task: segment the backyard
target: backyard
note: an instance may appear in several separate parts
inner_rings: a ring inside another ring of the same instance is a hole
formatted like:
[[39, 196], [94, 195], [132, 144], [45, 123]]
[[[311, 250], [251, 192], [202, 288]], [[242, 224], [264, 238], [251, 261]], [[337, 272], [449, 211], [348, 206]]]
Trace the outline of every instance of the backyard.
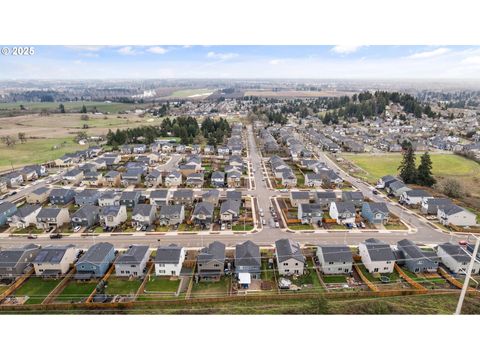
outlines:
[[25, 304], [41, 304], [48, 294], [59, 284], [60, 280], [54, 279], [45, 279], [38, 277], [32, 276], [18, 289], [15, 292], [15, 296], [28, 296], [29, 298]]
[[137, 291], [141, 284], [141, 280], [137, 279], [130, 279], [112, 276], [108, 279], [106, 289], [106, 294], [111, 295], [134, 295]]
[[83, 282], [79, 282], [72, 279], [67, 285], [61, 293], [56, 297], [55, 302], [77, 302], [85, 300], [93, 291], [97, 285], [96, 281]]
[[230, 278], [226, 277], [222, 277], [219, 281], [202, 281], [194, 284], [192, 290], [192, 297], [220, 297], [228, 295], [229, 291], [230, 283]]

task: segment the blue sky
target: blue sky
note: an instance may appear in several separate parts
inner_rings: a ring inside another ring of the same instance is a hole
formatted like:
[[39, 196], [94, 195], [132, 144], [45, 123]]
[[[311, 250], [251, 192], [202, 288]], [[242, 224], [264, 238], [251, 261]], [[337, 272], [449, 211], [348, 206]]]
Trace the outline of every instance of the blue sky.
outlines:
[[359, 46], [342, 45], [332, 46], [139, 46], [101, 46], [35, 46], [35, 55], [18, 57], [0, 55], [0, 79], [101, 79], [118, 78], [122, 79], [137, 78], [326, 78], [379, 79], [384, 78], [407, 79], [421, 78], [428, 79], [480, 79], [480, 46]]

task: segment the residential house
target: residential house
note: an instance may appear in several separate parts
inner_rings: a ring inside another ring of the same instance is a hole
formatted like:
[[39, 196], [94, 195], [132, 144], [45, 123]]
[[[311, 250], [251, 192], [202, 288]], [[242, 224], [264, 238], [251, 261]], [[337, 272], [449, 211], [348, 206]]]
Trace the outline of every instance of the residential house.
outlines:
[[344, 245], [323, 245], [317, 247], [317, 256], [321, 270], [325, 275], [342, 274], [351, 273], [353, 264], [353, 256], [351, 250], [348, 246]]
[[242, 199], [242, 192], [240, 191], [234, 190], [236, 191], [227, 191], [226, 194], [226, 198], [232, 200], [236, 200], [241, 201]]
[[180, 225], [185, 219], [185, 214], [184, 205], [163, 205], [160, 210], [159, 217], [159, 224], [162, 226]]
[[72, 227], [80, 226], [81, 227], [89, 228], [99, 223], [100, 215], [100, 208], [95, 205], [88, 205], [88, 204], [80, 207], [77, 211], [73, 213], [71, 217], [71, 221]]
[[36, 218], [41, 209], [40, 205], [36, 205], [27, 204], [17, 209], [17, 211], [9, 218], [8, 222], [10, 227], [20, 229], [26, 228], [32, 225], [36, 225]]
[[434, 197], [427, 192], [427, 191], [420, 189], [416, 189], [412, 190], [406, 191], [400, 195], [400, 202], [410, 206], [421, 205], [424, 199], [430, 198]]
[[421, 249], [415, 244], [411, 240], [405, 239], [397, 242], [397, 252], [395, 253], [398, 263], [406, 266], [409, 271], [415, 273], [436, 272], [438, 267], [439, 261], [438, 257], [435, 252], [431, 251], [425, 251]]
[[80, 280], [86, 280], [92, 278], [99, 278], [103, 277], [109, 268], [110, 264], [115, 260], [115, 250], [113, 244], [106, 242], [99, 242], [92, 245], [82, 257], [78, 261], [75, 265], [76, 270], [75, 279]]
[[345, 224], [349, 223], [351, 224], [355, 223], [356, 213], [355, 207], [353, 203], [347, 202], [335, 201], [330, 204], [329, 214], [331, 218], [336, 220], [338, 224]]
[[228, 172], [226, 175], [227, 187], [232, 188], [237, 188], [241, 186], [241, 178], [242, 176], [241, 172], [237, 170], [235, 170]]
[[126, 172], [122, 174], [122, 182], [125, 186], [132, 185], [137, 185], [141, 183], [142, 181], [142, 177], [145, 173], [144, 169], [140, 167], [130, 167], [132, 168], [127, 168]]
[[102, 207], [109, 206], [119, 206], [120, 204], [121, 192], [112, 191], [108, 190], [110, 191], [104, 191], [100, 192], [100, 195], [98, 199], [98, 205]]
[[384, 273], [388, 274], [393, 272], [396, 258], [389, 244], [386, 243], [374, 238], [370, 238], [359, 244], [359, 253], [361, 257], [362, 262], [366, 268], [369, 273]]
[[155, 274], [158, 276], [180, 276], [182, 267], [186, 254], [185, 248], [174, 244], [171, 244], [167, 246], [160, 246], [157, 248], [156, 255], [154, 260], [155, 268]]
[[226, 222], [231, 223], [237, 221], [240, 214], [240, 208], [241, 202], [237, 200], [226, 199], [228, 200], [222, 202], [220, 210], [220, 218], [222, 222]]
[[73, 245], [48, 245], [50, 246], [43, 247], [36, 255], [32, 262], [37, 276], [48, 277], [58, 277], [65, 274], [69, 271], [70, 267], [75, 261], [79, 250]]
[[168, 204], [169, 192], [168, 190], [155, 190], [150, 193], [149, 199], [150, 197], [150, 203], [154, 205], [161, 206]]
[[98, 200], [101, 194], [98, 190], [92, 189], [86, 189], [77, 193], [74, 198], [75, 198], [75, 204], [79, 206], [90, 205], [96, 205], [98, 204]]
[[14, 171], [16, 172], [11, 172], [6, 174], [2, 177], [6, 182], [6, 183], [9, 188], [16, 188], [20, 186], [20, 185], [24, 183], [24, 179], [22, 174], [20, 172]]
[[145, 274], [146, 266], [147, 262], [150, 255], [150, 251], [149, 246], [145, 245], [132, 245], [125, 253], [119, 256], [115, 263], [115, 272], [116, 276], [125, 277], [141, 277]]
[[226, 255], [225, 254], [225, 246], [222, 242], [214, 241], [204, 248], [200, 250], [197, 256], [197, 275], [200, 280], [219, 280], [224, 274], [224, 268]]
[[200, 202], [198, 203], [197, 203], [192, 214], [192, 220], [194, 223], [203, 227], [208, 227], [212, 224], [214, 208], [213, 204], [206, 202]]
[[248, 273], [251, 279], [261, 279], [261, 258], [260, 249], [258, 245], [249, 240], [236, 245], [234, 259], [235, 263], [235, 273], [239, 276], [243, 273]]
[[40, 248], [38, 245], [28, 244], [22, 247], [6, 248], [0, 251], [0, 279], [5, 279], [14, 280], [23, 275], [25, 271], [31, 264], [34, 259], [38, 253]]
[[191, 187], [200, 188], [203, 186], [204, 182], [204, 173], [202, 172], [198, 172], [200, 173], [195, 173], [189, 174], [186, 178], [186, 185]]
[[322, 186], [323, 180], [321, 174], [313, 173], [314, 172], [309, 172], [304, 174], [304, 182], [306, 186], [313, 187], [320, 187]]
[[389, 211], [387, 206], [385, 202], [373, 203], [365, 202], [362, 206], [362, 212], [361, 210], [362, 217], [372, 224], [386, 224], [389, 219]]
[[129, 209], [133, 209], [139, 202], [141, 194], [139, 191], [124, 191], [121, 196], [120, 199], [120, 205], [124, 205]]
[[304, 268], [306, 263], [306, 259], [302, 252], [302, 251], [298, 242], [295, 242], [289, 239], [280, 239], [275, 242], [275, 251], [277, 264], [277, 268], [280, 275], [302, 275], [304, 272]]
[[111, 170], [107, 172], [104, 177], [104, 183], [106, 186], [115, 187], [120, 187], [122, 180], [121, 173], [117, 171], [113, 170]]
[[174, 172], [170, 172], [165, 178], [165, 186], [167, 187], [171, 187], [180, 186], [182, 183], [182, 175], [181, 173], [177, 171], [172, 171]]
[[331, 191], [317, 191], [314, 196], [315, 202], [320, 205], [323, 209], [329, 209], [331, 203], [336, 201], [337, 199], [335, 192]]
[[65, 184], [69, 184], [78, 185], [83, 179], [84, 175], [84, 171], [78, 168], [76, 168], [66, 172], [62, 177], [63, 183]]
[[26, 195], [26, 202], [30, 204], [41, 204], [47, 201], [48, 198], [50, 193], [50, 189], [46, 187], [40, 187], [27, 194]]
[[145, 182], [146, 186], [151, 187], [155, 187], [161, 185], [162, 181], [162, 175], [161, 171], [160, 171], [156, 169], [153, 170], [145, 176]]
[[52, 189], [49, 195], [49, 202], [53, 205], [66, 205], [73, 201], [75, 196], [75, 192], [71, 189], [56, 188]]
[[65, 224], [70, 222], [70, 216], [67, 208], [42, 208], [38, 213], [36, 217], [36, 227], [39, 229], [47, 230], [51, 228], [58, 228]]
[[211, 178], [211, 185], [215, 187], [224, 187], [225, 185], [225, 173], [220, 171], [216, 171], [212, 173]]
[[219, 190], [215, 189], [213, 189], [206, 191], [202, 196], [202, 201], [211, 203], [215, 206], [218, 206], [220, 194]]
[[[466, 275], [472, 256], [469, 252], [461, 246], [457, 244], [448, 243], [438, 244], [437, 250], [437, 254], [441, 261], [449, 270], [455, 274]], [[478, 256], [474, 261], [473, 267], [471, 273], [473, 275], [480, 273], [480, 260]]]
[[422, 201], [421, 207], [421, 211], [423, 214], [430, 215], [437, 215], [439, 209], [442, 209], [450, 206], [453, 204], [451, 200], [447, 198], [424, 198]]
[[157, 209], [155, 205], [147, 204], [137, 204], [134, 208], [132, 214], [132, 226], [148, 226], [154, 224], [156, 217], [156, 213]]
[[354, 192], [347, 191], [343, 191], [342, 194], [342, 201], [347, 202], [351, 202], [353, 203], [355, 207], [362, 207], [362, 206], [364, 202], [364, 197], [362, 192], [360, 191], [352, 191]]
[[318, 204], [309, 204], [302, 203], [298, 208], [297, 216], [298, 220], [300, 220], [302, 224], [317, 224], [321, 223], [323, 218], [323, 214], [322, 207]]
[[293, 207], [297, 207], [301, 204], [308, 204], [310, 201], [310, 193], [307, 191], [290, 191], [290, 202]]
[[7, 224], [7, 220], [17, 212], [17, 206], [9, 201], [4, 201], [6, 202], [0, 203], [0, 226], [4, 226]]
[[393, 182], [388, 185], [388, 191], [396, 197], [400, 197], [404, 192], [411, 190], [408, 186], [406, 186], [403, 182], [398, 180], [398, 181]]
[[476, 221], [477, 215], [468, 210], [459, 206], [452, 204], [452, 205], [444, 207], [438, 209], [437, 213], [437, 217], [441, 224], [445, 225], [466, 226], [474, 226], [478, 223]]
[[100, 220], [102, 225], [107, 228], [114, 228], [125, 222], [127, 219], [127, 211], [126, 206], [122, 205], [120, 206], [109, 206], [100, 208]]
[[171, 200], [173, 204], [193, 205], [194, 199], [193, 190], [189, 189], [178, 189], [180, 190], [175, 190], [172, 194]]
[[389, 185], [394, 182], [399, 181], [399, 179], [391, 175], [386, 175], [379, 179], [379, 180], [377, 183], [377, 188], [388, 189]]

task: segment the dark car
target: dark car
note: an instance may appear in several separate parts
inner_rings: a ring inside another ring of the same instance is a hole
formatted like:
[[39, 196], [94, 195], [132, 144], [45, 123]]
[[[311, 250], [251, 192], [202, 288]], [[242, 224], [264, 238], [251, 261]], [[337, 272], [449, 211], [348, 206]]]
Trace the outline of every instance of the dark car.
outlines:
[[375, 195], [378, 195], [379, 193], [379, 191], [374, 189], [373, 191], [372, 189], [372, 193]]
[[59, 233], [53, 233], [55, 234], [50, 234], [50, 239], [58, 239], [62, 238], [62, 235]]

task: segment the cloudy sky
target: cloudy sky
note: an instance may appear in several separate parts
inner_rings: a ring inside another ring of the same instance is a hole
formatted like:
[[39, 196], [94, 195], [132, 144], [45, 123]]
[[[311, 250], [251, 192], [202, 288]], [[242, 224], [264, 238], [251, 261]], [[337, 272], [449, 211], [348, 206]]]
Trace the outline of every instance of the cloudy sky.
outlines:
[[138, 78], [326, 78], [378, 79], [385, 78], [408, 79], [480, 79], [480, 46], [362, 46], [338, 45], [336, 46], [35, 46], [35, 55], [19, 57], [0, 55], [0, 79], [102, 79], [117, 78], [121, 79]]

